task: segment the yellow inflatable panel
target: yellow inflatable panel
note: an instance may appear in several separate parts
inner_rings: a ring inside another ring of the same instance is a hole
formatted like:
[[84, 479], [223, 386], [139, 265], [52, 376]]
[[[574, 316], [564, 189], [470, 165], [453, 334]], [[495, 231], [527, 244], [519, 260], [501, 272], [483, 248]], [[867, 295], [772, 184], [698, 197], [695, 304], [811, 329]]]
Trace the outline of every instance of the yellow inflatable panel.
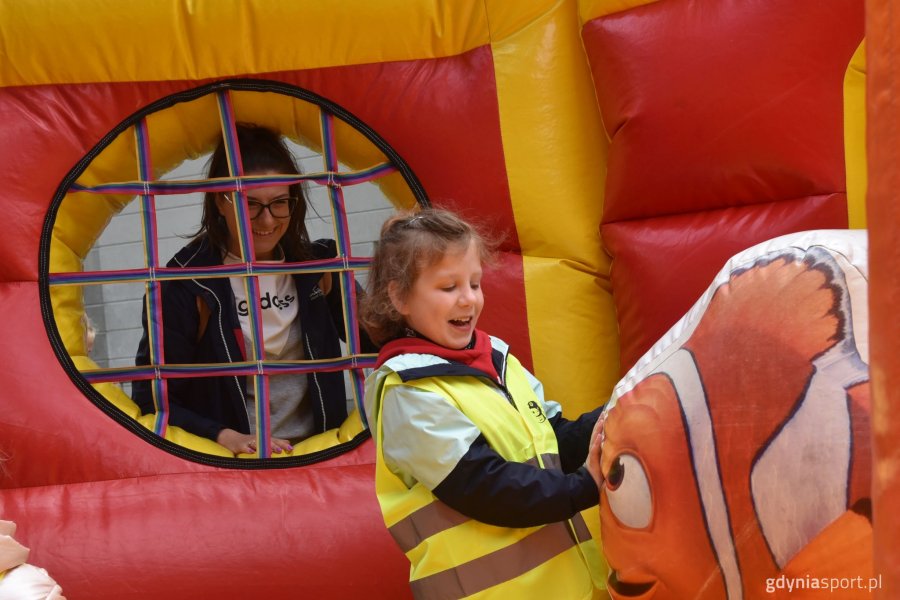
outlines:
[[[439, 0], [432, 2], [409, 2], [405, 0], [303, 2], [301, 17], [295, 1], [233, 0], [168, 2], [123, 1], [104, 4], [101, 18], [95, 10], [85, 10], [83, 3], [55, 0], [41, 3], [41, 19], [34, 20], [35, 6], [26, 2], [0, 3], [0, 36], [4, 41], [5, 60], [0, 68], [2, 86], [187, 79], [198, 80], [219, 77], [354, 64], [452, 56], [489, 42], [489, 29], [481, 0]], [[54, 43], [34, 44], [35, 37]], [[78, 48], [77, 52], [60, 51], [66, 48]]]
[[844, 134], [849, 228], [866, 228], [867, 157], [866, 146], [866, 66], [865, 40], [863, 41], [853, 56], [847, 69], [844, 80]]
[[[504, 152], [516, 229], [523, 256], [529, 329], [535, 373], [544, 382], [548, 397], [562, 400], [567, 415], [575, 416], [602, 403], [618, 376], [618, 336], [608, 283], [609, 261], [602, 248], [598, 228], [602, 211], [605, 168], [605, 140], [587, 63], [579, 38], [570, 34], [577, 17], [574, 3], [541, 2], [542, 10], [521, 11], [531, 21], [493, 44]], [[488, 3], [492, 23], [501, 22], [507, 3]], [[553, 210], [553, 204], [566, 200], [566, 210]], [[566, 152], [551, 152], [548, 148], [566, 148]]]
[[659, 0], [579, 0], [578, 4], [579, 8], [579, 16], [582, 24], [593, 19], [623, 11], [658, 1]]

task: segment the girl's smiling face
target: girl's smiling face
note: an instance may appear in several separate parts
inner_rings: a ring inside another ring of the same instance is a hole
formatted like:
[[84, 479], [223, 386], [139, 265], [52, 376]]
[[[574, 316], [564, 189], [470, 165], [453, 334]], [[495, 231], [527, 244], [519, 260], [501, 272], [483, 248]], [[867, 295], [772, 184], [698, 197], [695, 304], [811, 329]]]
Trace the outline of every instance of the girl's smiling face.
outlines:
[[470, 342], [484, 303], [481, 286], [482, 270], [479, 250], [475, 242], [471, 241], [466, 247], [450, 247], [441, 260], [424, 268], [412, 286], [405, 298], [398, 298], [395, 290], [391, 290], [390, 295], [396, 309], [405, 319], [407, 325], [432, 341], [450, 349], [464, 349]]

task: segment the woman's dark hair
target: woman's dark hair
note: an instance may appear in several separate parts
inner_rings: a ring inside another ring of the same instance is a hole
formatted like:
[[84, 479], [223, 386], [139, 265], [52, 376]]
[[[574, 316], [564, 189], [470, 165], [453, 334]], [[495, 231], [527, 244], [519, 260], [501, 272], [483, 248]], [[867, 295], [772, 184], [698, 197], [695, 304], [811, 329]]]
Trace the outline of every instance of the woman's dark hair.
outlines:
[[[286, 175], [301, 173], [280, 134], [268, 128], [250, 123], [236, 123], [237, 140], [245, 176], [272, 173]], [[305, 223], [307, 200], [302, 182], [289, 185], [290, 196], [300, 199], [291, 216], [287, 230], [280, 243], [286, 257], [291, 262], [311, 259], [309, 238]], [[217, 192], [205, 192], [201, 226], [194, 238], [206, 237], [211, 245], [225, 254], [228, 248], [229, 234], [226, 223], [216, 205]], [[227, 161], [224, 139], [220, 138], [211, 156], [207, 175], [209, 179], [231, 176]]]

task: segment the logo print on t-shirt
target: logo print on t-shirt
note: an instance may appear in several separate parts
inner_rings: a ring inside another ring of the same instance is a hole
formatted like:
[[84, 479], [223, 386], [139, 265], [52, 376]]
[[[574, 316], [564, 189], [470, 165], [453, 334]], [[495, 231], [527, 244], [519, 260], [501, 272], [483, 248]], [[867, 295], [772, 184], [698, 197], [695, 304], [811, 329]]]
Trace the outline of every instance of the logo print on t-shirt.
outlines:
[[[296, 299], [293, 295], [287, 294], [283, 299], [276, 295], [272, 296], [269, 291], [260, 298], [260, 309], [267, 310], [274, 308], [281, 310], [288, 308]], [[248, 316], [248, 306], [246, 300], [241, 300], [237, 306], [239, 316]]]

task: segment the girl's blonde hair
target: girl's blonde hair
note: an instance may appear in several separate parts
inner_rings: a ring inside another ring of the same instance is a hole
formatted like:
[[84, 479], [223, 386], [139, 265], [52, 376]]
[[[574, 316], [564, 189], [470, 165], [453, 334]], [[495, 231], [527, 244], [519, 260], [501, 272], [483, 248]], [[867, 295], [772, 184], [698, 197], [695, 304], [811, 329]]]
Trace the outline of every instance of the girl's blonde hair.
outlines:
[[422, 271], [442, 259], [450, 248], [466, 249], [474, 241], [482, 263], [492, 263], [497, 243], [476, 227], [449, 211], [429, 208], [416, 213], [401, 214], [388, 219], [382, 227], [380, 238], [376, 248], [369, 276], [366, 295], [362, 300], [360, 308], [360, 319], [373, 341], [380, 345], [403, 335], [406, 325], [404, 318], [396, 309], [390, 297], [389, 288], [393, 281], [395, 292], [400, 298], [405, 298]]

